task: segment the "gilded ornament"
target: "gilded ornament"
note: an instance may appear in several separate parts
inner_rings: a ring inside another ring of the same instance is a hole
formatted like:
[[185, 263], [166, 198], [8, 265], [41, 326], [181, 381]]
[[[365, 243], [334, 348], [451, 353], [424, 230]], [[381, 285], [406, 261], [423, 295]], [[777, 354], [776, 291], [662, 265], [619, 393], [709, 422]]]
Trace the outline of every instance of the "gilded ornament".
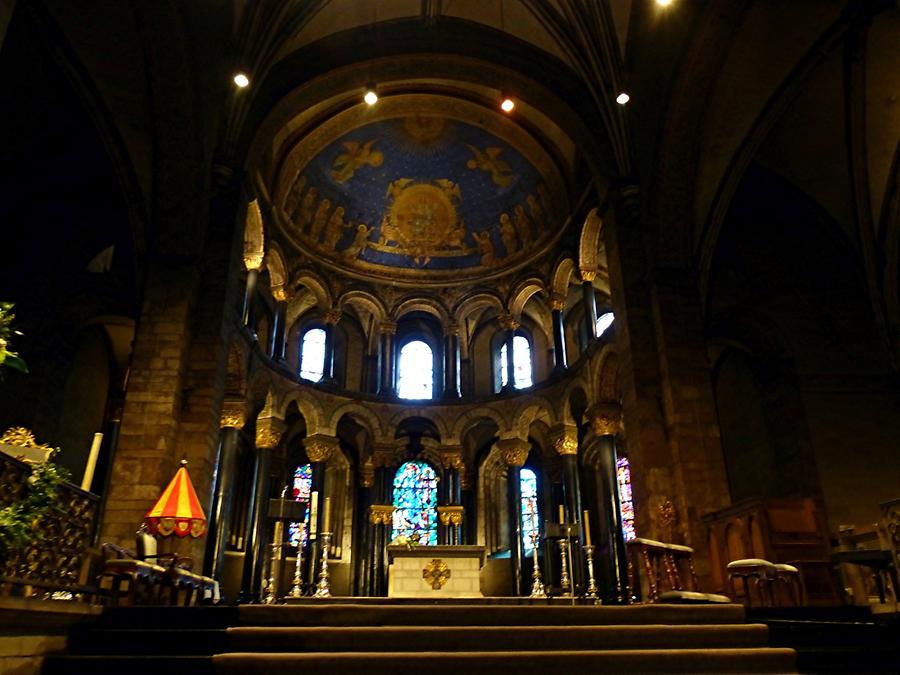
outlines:
[[595, 435], [600, 436], [608, 435], [611, 436], [621, 433], [622, 424], [621, 407], [616, 401], [608, 401], [596, 404], [587, 410], [587, 414], [590, 420]]
[[360, 479], [362, 487], [367, 488], [373, 487], [374, 481], [375, 468], [372, 456], [369, 456], [363, 464], [361, 468]]
[[503, 314], [498, 317], [498, 321], [502, 329], [509, 331], [512, 330], [514, 331], [520, 327], [520, 323], [511, 315], [507, 314]]
[[369, 517], [371, 525], [392, 525], [392, 516], [395, 509], [394, 505], [371, 505], [369, 508]]
[[595, 279], [597, 274], [596, 270], [581, 269], [580, 271], [583, 282], [593, 282]]
[[47, 450], [52, 449], [47, 444], [38, 444], [33, 433], [28, 429], [24, 427], [11, 427], [5, 431], [0, 439], [0, 444], [10, 445], [14, 446], [35, 448]]
[[459, 470], [463, 465], [462, 455], [460, 450], [452, 450], [448, 451], [444, 451], [439, 454], [441, 466], [445, 469], [454, 469]]
[[220, 417], [220, 428], [241, 428], [245, 425], [244, 401], [224, 401]]
[[318, 434], [306, 438], [303, 444], [307, 455], [311, 462], [315, 463], [327, 461], [336, 449], [338, 442], [336, 437], [331, 437]]
[[551, 301], [551, 309], [557, 311], [562, 311], [565, 307], [565, 297], [557, 294], [553, 294]]
[[447, 564], [440, 559], [432, 559], [423, 570], [423, 579], [430, 585], [433, 590], [440, 590], [446, 583], [451, 576], [451, 571]]
[[440, 523], [445, 526], [450, 525], [458, 526], [463, 522], [464, 506], [452, 505], [450, 506], [438, 506], [437, 510]]
[[338, 323], [342, 315], [341, 309], [337, 308], [330, 308], [323, 313], [323, 319], [326, 324], [334, 325]]
[[530, 448], [528, 442], [520, 439], [504, 439], [497, 441], [497, 446], [506, 464], [511, 467], [519, 467], [523, 466], [527, 459]]
[[578, 449], [578, 443], [577, 439], [573, 434], [565, 433], [555, 439], [553, 443], [555, 451], [562, 456], [573, 455], [577, 455]]
[[283, 286], [277, 286], [272, 288], [272, 294], [274, 299], [279, 302], [285, 302], [287, 299], [287, 294]]
[[281, 436], [281, 432], [272, 427], [267, 424], [260, 424], [258, 421], [256, 432], [255, 444], [257, 448], [275, 448], [278, 444], [279, 440]]
[[473, 158], [468, 160], [466, 166], [470, 169], [483, 171], [490, 174], [492, 182], [499, 187], [505, 188], [509, 186], [516, 176], [507, 162], [499, 158], [504, 148], [496, 147], [487, 147], [483, 150], [469, 144], [465, 144], [473, 154]]
[[339, 183], [344, 183], [351, 179], [357, 170], [365, 166], [378, 167], [384, 162], [383, 152], [372, 149], [378, 139], [373, 139], [364, 143], [349, 141], [341, 143], [345, 150], [334, 159], [331, 174], [332, 179]]

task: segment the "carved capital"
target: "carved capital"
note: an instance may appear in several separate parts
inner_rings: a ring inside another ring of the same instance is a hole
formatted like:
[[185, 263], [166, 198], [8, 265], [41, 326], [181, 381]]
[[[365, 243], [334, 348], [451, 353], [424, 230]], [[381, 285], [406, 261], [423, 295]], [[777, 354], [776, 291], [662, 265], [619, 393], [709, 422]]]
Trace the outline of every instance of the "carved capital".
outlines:
[[339, 322], [342, 315], [342, 312], [340, 308], [330, 308], [324, 312], [323, 316], [323, 320], [326, 324], [333, 325], [337, 324]]
[[278, 418], [266, 416], [257, 418], [256, 427], [255, 446], [258, 448], [264, 448], [271, 449], [277, 447], [280, 440], [285, 429], [284, 421]]
[[234, 428], [238, 429], [243, 427], [245, 423], [245, 402], [241, 400], [224, 400], [220, 416], [220, 428]]
[[578, 449], [577, 430], [573, 427], [567, 425], [558, 430], [553, 439], [553, 445], [554, 449], [560, 456], [577, 455]]
[[462, 454], [462, 448], [459, 446], [445, 446], [440, 449], [439, 455], [441, 464], [444, 469], [454, 469], [458, 470], [462, 469], [464, 464]]
[[551, 297], [551, 310], [562, 311], [565, 307], [566, 298], [563, 295], [554, 293]]
[[396, 334], [397, 328], [397, 323], [393, 321], [386, 320], [379, 323], [379, 332], [385, 334], [393, 335]]
[[261, 268], [264, 256], [263, 251], [245, 251], [243, 254], [243, 260], [246, 271], [257, 271]]
[[369, 508], [369, 520], [372, 525], [384, 525], [388, 526], [392, 525], [392, 515], [395, 509], [394, 505], [371, 505]]
[[373, 454], [373, 462], [375, 468], [388, 468], [393, 466], [395, 462], [396, 452], [395, 446], [388, 444], [379, 444], [374, 447]]
[[304, 439], [303, 444], [307, 455], [311, 462], [326, 462], [338, 448], [339, 442], [336, 437], [322, 434], [315, 434]]
[[459, 336], [460, 328], [459, 324], [455, 323], [448, 323], [444, 328], [444, 335], [449, 336]]
[[272, 288], [272, 294], [274, 299], [279, 302], [285, 302], [287, 299], [287, 294], [283, 286], [276, 286]]
[[508, 314], [503, 314], [498, 317], [498, 321], [501, 327], [505, 330], [515, 330], [519, 328], [520, 322], [515, 319], [512, 315]]
[[448, 506], [438, 506], [437, 509], [439, 520], [442, 525], [452, 525], [456, 526], [461, 525], [464, 519], [464, 507], [460, 505], [450, 505]]
[[371, 455], [370, 454], [362, 465], [360, 473], [360, 482], [362, 487], [367, 488], [373, 487], [374, 483], [375, 466]]
[[513, 438], [515, 439], [500, 439], [496, 444], [506, 464], [511, 467], [519, 467], [523, 466], [527, 459], [529, 453], [530, 447], [529, 443], [525, 440]]
[[616, 435], [620, 433], [622, 429], [622, 415], [620, 403], [613, 401], [605, 401], [593, 405], [587, 409], [587, 416], [594, 432], [596, 436], [612, 435]]
[[583, 282], [593, 282], [595, 279], [597, 274], [596, 270], [584, 269], [580, 270], [581, 277]]

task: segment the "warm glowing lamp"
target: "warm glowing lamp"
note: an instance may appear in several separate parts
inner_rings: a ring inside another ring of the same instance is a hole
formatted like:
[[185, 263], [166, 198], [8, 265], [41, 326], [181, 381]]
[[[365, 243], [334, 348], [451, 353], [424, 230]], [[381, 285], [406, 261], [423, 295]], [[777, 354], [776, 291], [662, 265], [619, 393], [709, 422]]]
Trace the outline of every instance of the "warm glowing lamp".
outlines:
[[375, 91], [373, 87], [369, 87], [366, 92], [363, 98], [366, 104], [370, 105], [374, 105], [378, 100], [378, 96]]
[[510, 113], [515, 107], [515, 103], [512, 99], [508, 97], [504, 97], [500, 105], [501, 110], [506, 113]]
[[615, 99], [618, 104], [623, 106], [629, 102], [630, 98], [629, 94], [625, 92], [620, 92]]
[[250, 82], [248, 76], [241, 72], [239, 72], [234, 75], [233, 80], [234, 84], [239, 88], [246, 88]]
[[672, 0], [656, 0], [656, 4], [663, 7], [669, 6], [672, 2]]

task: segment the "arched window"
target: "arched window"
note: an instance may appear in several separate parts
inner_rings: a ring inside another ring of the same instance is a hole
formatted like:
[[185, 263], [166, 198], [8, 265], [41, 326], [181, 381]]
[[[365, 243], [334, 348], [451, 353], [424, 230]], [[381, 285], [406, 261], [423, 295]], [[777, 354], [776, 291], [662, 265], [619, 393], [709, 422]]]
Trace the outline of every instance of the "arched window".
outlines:
[[400, 350], [398, 368], [398, 397], [408, 399], [431, 399], [433, 394], [434, 371], [433, 352], [428, 344], [420, 340], [413, 340], [405, 344]]
[[[513, 343], [514, 389], [521, 389], [533, 386], [532, 363], [529, 340], [521, 335], [514, 335]], [[504, 340], [499, 353], [500, 381], [500, 387], [506, 386], [508, 380], [507, 367], [507, 346]]]
[[540, 533], [537, 493], [537, 480], [536, 475], [532, 469], [522, 468], [520, 472], [521, 506], [522, 534], [525, 553], [531, 553], [533, 549], [533, 535]]
[[619, 496], [621, 508], [622, 524], [622, 528], [625, 540], [630, 540], [636, 538], [635, 523], [635, 517], [632, 490], [630, 465], [627, 457], [622, 456], [617, 459], [617, 480]]
[[605, 312], [597, 318], [595, 329], [595, 334], [597, 338], [601, 337], [608, 328], [613, 324], [614, 318], [614, 314], [611, 312]]
[[305, 546], [308, 539], [308, 534], [310, 514], [309, 504], [312, 484], [312, 471], [311, 464], [306, 464], [298, 467], [295, 471], [293, 481], [293, 500], [303, 503], [305, 508], [305, 512], [304, 523], [306, 527], [301, 528], [301, 523], [295, 522], [289, 524], [289, 541], [290, 545], [296, 547], [299, 545]]
[[300, 378], [314, 382], [318, 382], [322, 379], [324, 371], [326, 334], [323, 328], [310, 328], [302, 336], [300, 351]]
[[437, 545], [437, 479], [434, 469], [423, 461], [408, 461], [399, 467], [393, 482], [393, 504], [395, 508], [393, 515], [392, 540], [402, 535], [408, 539], [417, 539], [421, 545]]

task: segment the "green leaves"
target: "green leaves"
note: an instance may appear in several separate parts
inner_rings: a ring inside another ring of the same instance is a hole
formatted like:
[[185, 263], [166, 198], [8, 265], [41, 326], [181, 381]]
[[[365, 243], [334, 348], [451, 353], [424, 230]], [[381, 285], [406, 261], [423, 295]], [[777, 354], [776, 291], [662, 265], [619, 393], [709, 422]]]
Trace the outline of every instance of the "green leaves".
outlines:
[[5, 366], [26, 374], [28, 373], [27, 365], [17, 352], [9, 350], [9, 341], [12, 336], [21, 336], [22, 333], [13, 329], [11, 325], [15, 318], [13, 311], [14, 304], [9, 302], [0, 302], [0, 367]]

